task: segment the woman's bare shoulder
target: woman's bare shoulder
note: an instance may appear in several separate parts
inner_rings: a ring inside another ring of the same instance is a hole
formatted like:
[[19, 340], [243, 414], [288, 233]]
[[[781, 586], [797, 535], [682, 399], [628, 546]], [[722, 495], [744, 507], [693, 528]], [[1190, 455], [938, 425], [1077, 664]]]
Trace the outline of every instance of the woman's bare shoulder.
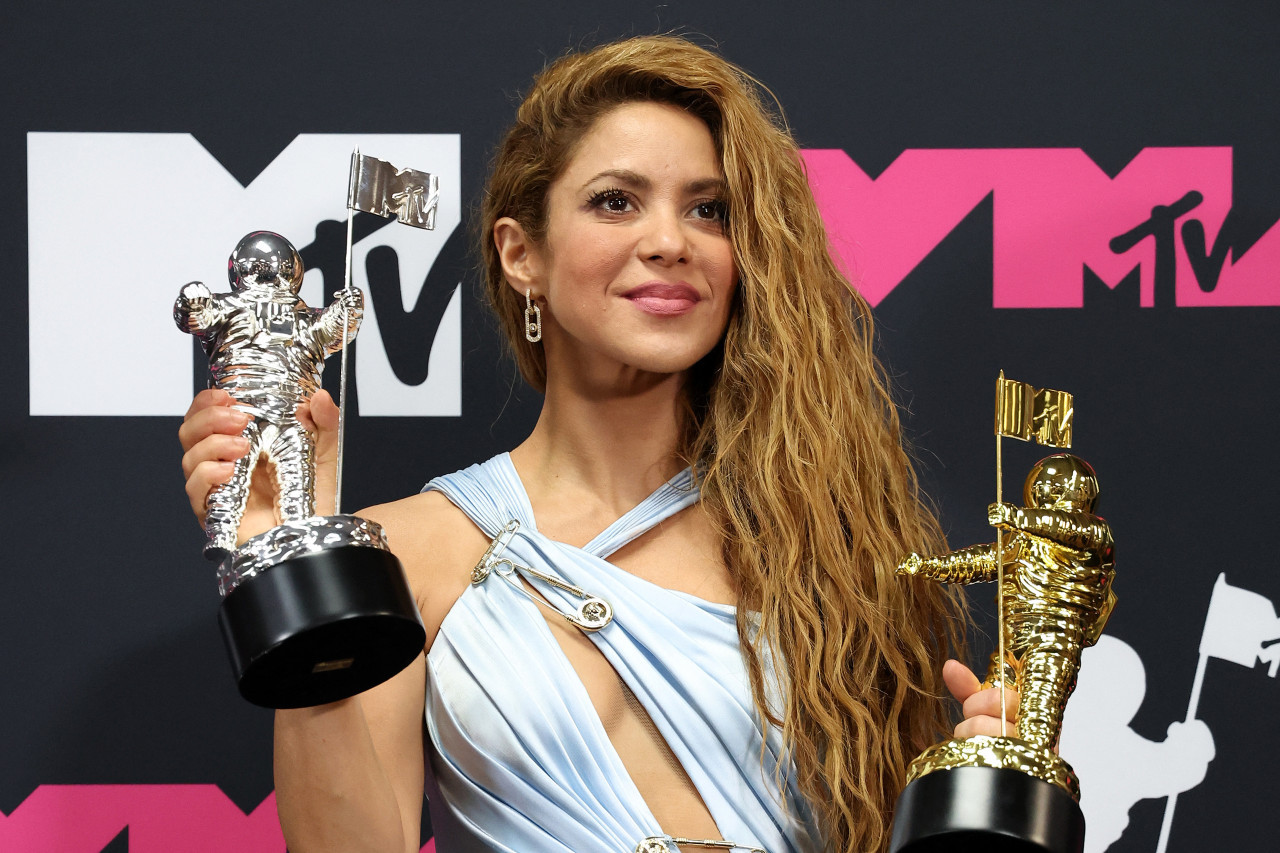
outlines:
[[419, 550], [423, 545], [438, 546], [463, 538], [469, 533], [484, 537], [470, 519], [440, 491], [429, 491], [367, 508], [356, 514], [380, 523], [386, 531], [393, 551], [399, 552], [402, 548], [410, 551]]
[[365, 509], [356, 514], [381, 525], [386, 533], [391, 551], [401, 560], [427, 629], [427, 644], [429, 648], [442, 621], [469, 583], [471, 571], [490, 543], [472, 521], [440, 492], [430, 491]]

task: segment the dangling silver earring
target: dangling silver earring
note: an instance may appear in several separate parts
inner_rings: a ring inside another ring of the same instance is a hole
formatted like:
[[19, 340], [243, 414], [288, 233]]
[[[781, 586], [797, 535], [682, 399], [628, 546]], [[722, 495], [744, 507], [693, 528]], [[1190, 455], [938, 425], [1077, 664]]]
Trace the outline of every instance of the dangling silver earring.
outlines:
[[524, 314], [526, 340], [531, 343], [536, 343], [540, 341], [542, 336], [541, 311], [539, 306], [532, 299], [530, 289], [526, 289], [526, 308]]

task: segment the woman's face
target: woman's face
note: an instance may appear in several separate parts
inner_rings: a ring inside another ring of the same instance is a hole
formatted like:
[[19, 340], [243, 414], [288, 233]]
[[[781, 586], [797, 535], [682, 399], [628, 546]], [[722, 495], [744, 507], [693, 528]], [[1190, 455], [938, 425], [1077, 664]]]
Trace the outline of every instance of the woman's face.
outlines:
[[582, 138], [565, 171], [549, 188], [547, 233], [542, 245], [530, 247], [533, 292], [542, 297], [543, 338], [550, 382], [567, 370], [573, 375], [609, 383], [643, 374], [671, 374], [685, 371], [715, 347], [726, 328], [737, 277], [725, 221], [724, 182], [714, 142], [704, 122], [680, 109], [666, 104], [639, 102], [623, 105], [602, 116]]

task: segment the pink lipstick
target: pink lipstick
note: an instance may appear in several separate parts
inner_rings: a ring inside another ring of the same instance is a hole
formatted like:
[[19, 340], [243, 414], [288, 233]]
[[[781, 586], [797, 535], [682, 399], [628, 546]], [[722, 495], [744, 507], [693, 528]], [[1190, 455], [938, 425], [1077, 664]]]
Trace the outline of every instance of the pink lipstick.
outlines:
[[690, 286], [683, 283], [649, 282], [627, 291], [624, 296], [644, 312], [656, 315], [670, 316], [683, 314], [693, 309], [700, 300], [699, 294]]

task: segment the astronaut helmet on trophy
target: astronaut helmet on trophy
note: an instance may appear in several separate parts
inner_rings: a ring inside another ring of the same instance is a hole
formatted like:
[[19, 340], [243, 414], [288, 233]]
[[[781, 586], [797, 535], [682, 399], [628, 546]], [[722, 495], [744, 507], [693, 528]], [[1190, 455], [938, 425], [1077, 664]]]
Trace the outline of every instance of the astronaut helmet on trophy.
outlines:
[[1049, 456], [1036, 463], [1029, 473], [1024, 486], [1024, 502], [1030, 507], [1088, 513], [1092, 511], [1099, 493], [1099, 484], [1094, 470], [1087, 462], [1075, 455], [1062, 453]]
[[245, 236], [230, 256], [228, 262], [228, 278], [234, 290], [238, 292], [254, 286], [271, 287], [285, 286], [295, 295], [300, 291], [305, 271], [301, 257], [291, 243], [280, 235], [266, 231], [256, 231]]

